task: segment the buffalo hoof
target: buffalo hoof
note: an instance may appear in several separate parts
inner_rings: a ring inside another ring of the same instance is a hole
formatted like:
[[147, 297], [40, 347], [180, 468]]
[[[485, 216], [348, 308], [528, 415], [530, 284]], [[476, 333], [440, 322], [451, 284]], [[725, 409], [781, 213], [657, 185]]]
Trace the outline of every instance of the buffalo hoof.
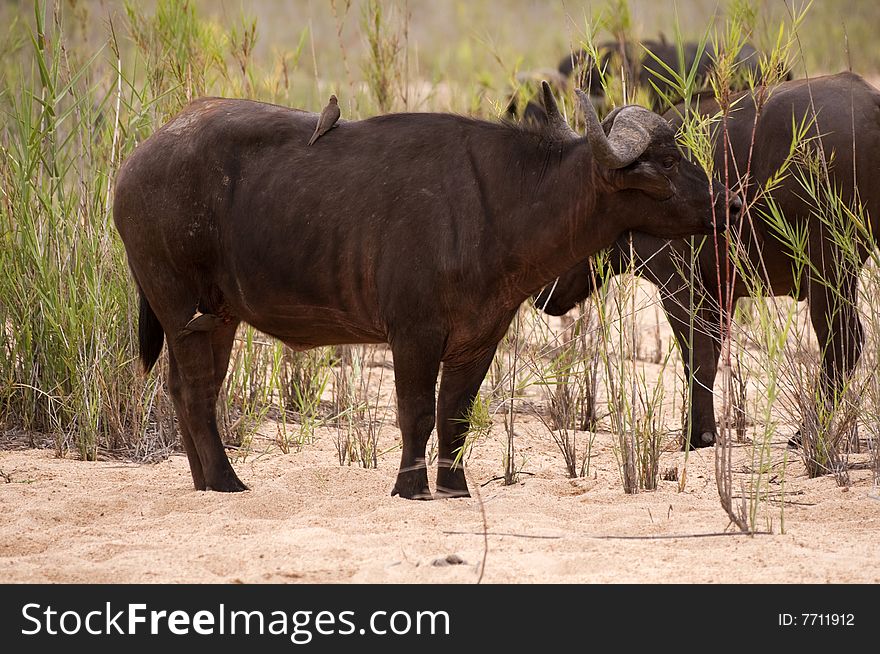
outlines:
[[427, 471], [423, 468], [406, 472], [399, 473], [394, 487], [391, 493], [392, 496], [400, 496], [401, 498], [415, 500], [429, 500], [433, 499], [432, 495], [428, 486], [427, 477]]
[[231, 470], [220, 475], [216, 479], [206, 482], [205, 490], [209, 490], [219, 492], [241, 492], [249, 490], [247, 486], [241, 482], [235, 473]]
[[446, 487], [442, 487], [438, 485], [437, 490], [437, 499], [458, 498], [467, 498], [471, 497], [468, 489], [453, 489]]
[[700, 447], [706, 447], [714, 445], [716, 441], [716, 434], [713, 432], [703, 432], [700, 436]]
[[439, 468], [437, 474], [437, 496], [443, 498], [470, 497], [470, 495], [465, 478], [463, 469], [459, 467], [457, 468]]
[[698, 449], [713, 446], [716, 441], [716, 436], [715, 432], [706, 431], [701, 433], [699, 436], [692, 435], [682, 448], [683, 452], [687, 449]]

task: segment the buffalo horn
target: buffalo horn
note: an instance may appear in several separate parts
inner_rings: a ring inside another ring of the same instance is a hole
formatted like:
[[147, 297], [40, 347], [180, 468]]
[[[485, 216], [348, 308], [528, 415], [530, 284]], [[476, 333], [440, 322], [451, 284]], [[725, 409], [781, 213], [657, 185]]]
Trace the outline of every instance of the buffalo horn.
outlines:
[[586, 121], [587, 136], [597, 163], [609, 169], [618, 169], [629, 165], [643, 153], [651, 142], [651, 134], [641, 114], [651, 114], [646, 110], [638, 111], [637, 107], [627, 107], [616, 114], [614, 123], [609, 135], [605, 133], [592, 104], [585, 94], [578, 89], [576, 93]]

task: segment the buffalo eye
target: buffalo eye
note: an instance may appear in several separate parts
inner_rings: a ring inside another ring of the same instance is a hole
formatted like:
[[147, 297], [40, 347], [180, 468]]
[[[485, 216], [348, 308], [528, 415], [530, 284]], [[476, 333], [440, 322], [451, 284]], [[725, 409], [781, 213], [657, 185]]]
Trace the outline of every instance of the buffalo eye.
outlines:
[[669, 170], [675, 167], [678, 162], [678, 158], [671, 156], [667, 156], [662, 160], [662, 164], [663, 168]]

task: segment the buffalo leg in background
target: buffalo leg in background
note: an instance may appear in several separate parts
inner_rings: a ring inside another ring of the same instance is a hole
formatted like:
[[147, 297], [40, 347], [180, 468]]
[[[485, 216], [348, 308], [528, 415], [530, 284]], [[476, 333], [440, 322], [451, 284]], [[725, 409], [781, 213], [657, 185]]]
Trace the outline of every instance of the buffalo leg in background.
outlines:
[[[718, 311], [713, 308], [698, 307], [693, 319], [693, 334], [690, 326], [691, 318], [689, 290], [685, 287], [674, 294], [661, 293], [664, 307], [680, 350], [684, 366], [686, 384], [693, 378], [687, 424], [683, 426], [682, 449], [706, 447], [714, 444], [716, 437], [716, 424], [714, 406], [714, 385], [720, 353], [720, 339], [711, 332], [717, 332], [720, 324]], [[711, 298], [700, 298], [695, 292], [695, 303], [712, 302]]]
[[[649, 252], [638, 252], [641, 259], [640, 275], [657, 285], [663, 306], [679, 348], [684, 366], [686, 383], [691, 383], [691, 394], [687, 422], [683, 427], [682, 449], [706, 447], [714, 444], [716, 439], [716, 426], [714, 406], [714, 386], [720, 353], [720, 314], [717, 307], [718, 301], [703, 285], [701, 276], [697, 272], [690, 274], [689, 250], [679, 251], [680, 269], [673, 270], [669, 267], [673, 257], [648, 256]], [[695, 280], [691, 291], [691, 277]]]

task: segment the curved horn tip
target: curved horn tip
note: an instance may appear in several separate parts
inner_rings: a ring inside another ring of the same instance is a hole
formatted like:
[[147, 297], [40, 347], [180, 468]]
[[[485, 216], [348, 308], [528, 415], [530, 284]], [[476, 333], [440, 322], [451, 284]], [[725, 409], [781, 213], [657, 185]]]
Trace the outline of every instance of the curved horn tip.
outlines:
[[588, 96], [580, 89], [576, 87], [575, 93], [580, 105], [581, 109], [585, 116], [594, 118], [597, 123], [599, 122], [598, 115], [594, 106]]
[[596, 110], [591, 101], [587, 95], [582, 89], [576, 87], [575, 92], [576, 96], [583, 110], [596, 114]]

